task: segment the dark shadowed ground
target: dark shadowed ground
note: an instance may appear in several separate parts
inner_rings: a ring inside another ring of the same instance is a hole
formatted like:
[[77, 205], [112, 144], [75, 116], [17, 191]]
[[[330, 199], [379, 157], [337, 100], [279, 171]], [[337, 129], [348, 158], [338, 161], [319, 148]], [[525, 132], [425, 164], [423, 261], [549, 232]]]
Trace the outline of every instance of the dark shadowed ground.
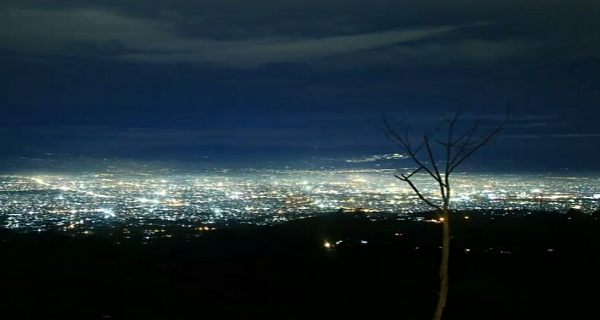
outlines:
[[[2, 292], [1, 307], [2, 319], [151, 319], [209, 318], [215, 319], [429, 319], [436, 301], [437, 271], [441, 225], [433, 223], [389, 220], [372, 221], [363, 216], [347, 214], [300, 220], [273, 227], [239, 227], [211, 232], [190, 241], [178, 237], [145, 245], [133, 243], [117, 244], [101, 237], [75, 238], [51, 233], [29, 234], [0, 233]], [[600, 268], [600, 220], [587, 216], [571, 217], [550, 213], [536, 213], [524, 216], [492, 216], [473, 213], [456, 214], [451, 262], [451, 289], [446, 319], [594, 319]], [[333, 244], [341, 240], [340, 244], [330, 249], [324, 247], [325, 240]]]

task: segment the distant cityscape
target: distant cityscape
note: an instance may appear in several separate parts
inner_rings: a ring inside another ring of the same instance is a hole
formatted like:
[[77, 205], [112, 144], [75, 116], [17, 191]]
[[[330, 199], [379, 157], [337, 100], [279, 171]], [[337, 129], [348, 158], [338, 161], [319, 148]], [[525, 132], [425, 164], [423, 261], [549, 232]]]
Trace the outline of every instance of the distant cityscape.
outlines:
[[[270, 169], [240, 170], [216, 170], [212, 172], [183, 174], [167, 174], [139, 167], [135, 173], [113, 172], [90, 174], [8, 175], [0, 176], [0, 226], [17, 231], [41, 231], [51, 228], [74, 234], [94, 234], [94, 228], [150, 226], [152, 236], [170, 236], [161, 233], [164, 227], [192, 228], [202, 231], [211, 230], [223, 225], [240, 224], [266, 225], [335, 212], [363, 212], [374, 215], [384, 214], [417, 219], [416, 213], [429, 210], [406, 185], [394, 178], [393, 169], [283, 170]], [[600, 178], [549, 175], [467, 174], [457, 174], [453, 177], [454, 191], [453, 208], [460, 210], [521, 210], [566, 212], [569, 208], [590, 212], [600, 210]], [[437, 199], [437, 188], [427, 176], [416, 177], [416, 182], [428, 196]], [[350, 161], [371, 161], [367, 158]]]

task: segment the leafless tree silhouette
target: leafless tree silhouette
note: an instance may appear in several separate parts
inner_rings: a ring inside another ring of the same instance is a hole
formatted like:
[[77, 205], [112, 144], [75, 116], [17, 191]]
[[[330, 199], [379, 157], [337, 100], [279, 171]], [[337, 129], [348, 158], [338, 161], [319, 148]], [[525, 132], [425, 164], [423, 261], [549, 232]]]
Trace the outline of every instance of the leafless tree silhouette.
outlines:
[[[479, 136], [480, 121], [475, 121], [471, 127], [460, 135], [456, 133], [457, 124], [463, 113], [463, 108], [459, 109], [451, 119], [442, 115], [443, 120], [435, 131], [429, 134], [425, 134], [417, 145], [412, 144], [404, 120], [392, 125], [384, 115], [381, 120], [382, 127], [387, 137], [398, 145], [404, 152], [408, 158], [414, 162], [416, 169], [411, 172], [395, 174], [396, 178], [410, 186], [419, 199], [438, 213], [443, 227], [442, 252], [439, 274], [440, 278], [439, 300], [432, 320], [441, 320], [447, 302], [449, 283], [448, 269], [449, 265], [451, 233], [450, 231], [452, 187], [450, 177], [454, 171], [477, 151], [487, 144], [508, 125], [510, 117], [510, 110], [507, 105], [506, 115], [501, 123], [485, 134]], [[427, 175], [435, 181], [439, 187], [440, 197], [435, 199], [423, 193], [412, 178], [419, 173]], [[448, 127], [443, 140], [433, 140], [442, 125]], [[433, 141], [441, 146], [441, 151], [435, 152], [432, 146]], [[420, 154], [426, 154], [422, 159]]]

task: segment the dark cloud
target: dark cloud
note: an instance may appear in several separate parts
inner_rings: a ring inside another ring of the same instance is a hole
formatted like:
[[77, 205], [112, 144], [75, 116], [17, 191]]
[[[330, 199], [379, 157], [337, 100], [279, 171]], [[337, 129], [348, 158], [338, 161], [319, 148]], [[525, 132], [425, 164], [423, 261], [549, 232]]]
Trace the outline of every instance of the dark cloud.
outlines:
[[4, 0], [0, 5], [0, 133], [0, 155], [43, 152], [97, 153], [110, 155], [182, 152], [196, 155], [213, 150], [276, 150], [279, 154], [291, 150], [344, 150], [362, 154], [372, 151], [388, 153], [395, 151], [374, 127], [381, 112], [395, 119], [408, 117], [417, 135], [438, 122], [440, 113], [455, 112], [457, 104], [467, 104], [464, 127], [476, 119], [482, 119], [482, 130], [489, 129], [503, 117], [504, 104], [511, 102], [516, 119], [505, 139], [497, 140], [505, 158], [513, 150], [569, 154], [587, 150], [586, 158], [598, 157], [589, 147], [599, 139], [595, 123], [600, 116], [600, 5], [597, 0], [460, 0], [450, 1], [424, 0], [121, 0]]
[[[449, 65], [457, 63], [489, 64], [504, 61], [534, 60], [534, 58], [555, 61], [576, 61], [600, 58], [600, 45], [596, 37], [600, 28], [593, 15], [600, 12], [594, 1], [532, 1], [524, 4], [516, 1], [453, 1], [451, 5], [430, 0], [420, 1], [301, 1], [297, 0], [257, 1], [226, 0], [222, 1], [145, 1], [142, 7], [138, 1], [52, 1], [7, 1], [0, 8], [0, 47], [23, 56], [56, 58], [79, 57], [150, 63], [184, 63], [242, 68], [262, 66], [279, 63], [316, 63], [320, 66], [342, 64], [349, 67], [371, 66], [370, 61], [390, 65]], [[493, 24], [481, 24], [480, 21], [493, 21]]]
[[94, 57], [114, 59], [134, 62], [212, 64], [235, 67], [254, 67], [271, 63], [306, 62], [312, 59], [354, 53], [394, 44], [424, 39], [458, 29], [462, 26], [441, 26], [422, 29], [378, 32], [317, 38], [298, 38], [282, 35], [233, 40], [219, 40], [206, 37], [183, 35], [178, 32], [178, 27], [174, 22], [157, 19], [145, 19], [127, 16], [115, 12], [96, 9], [19, 9], [9, 8], [0, 12], [0, 28], [6, 32], [0, 33], [0, 41], [6, 48], [25, 53], [59, 56], [88, 55]]

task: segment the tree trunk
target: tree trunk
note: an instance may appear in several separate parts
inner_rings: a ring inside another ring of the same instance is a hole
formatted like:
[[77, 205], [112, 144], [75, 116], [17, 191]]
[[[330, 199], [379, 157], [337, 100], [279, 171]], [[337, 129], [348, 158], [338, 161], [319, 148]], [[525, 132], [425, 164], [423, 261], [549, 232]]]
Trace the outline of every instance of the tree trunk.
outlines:
[[440, 267], [440, 286], [439, 297], [435, 313], [434, 312], [433, 320], [441, 320], [446, 303], [447, 299], [449, 278], [448, 273], [448, 267], [450, 251], [450, 224], [448, 210], [446, 209], [442, 211], [443, 225], [443, 234], [442, 257]]

